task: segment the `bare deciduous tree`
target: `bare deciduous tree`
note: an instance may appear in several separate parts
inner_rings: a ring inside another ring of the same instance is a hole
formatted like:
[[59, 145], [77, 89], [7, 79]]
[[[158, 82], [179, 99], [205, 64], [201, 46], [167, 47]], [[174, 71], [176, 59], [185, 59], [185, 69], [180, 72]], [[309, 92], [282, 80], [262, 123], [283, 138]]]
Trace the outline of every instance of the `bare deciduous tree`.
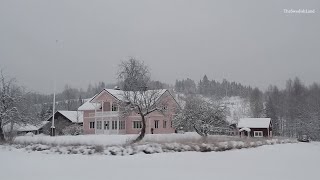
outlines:
[[189, 96], [186, 100], [186, 104], [183, 110], [175, 117], [174, 122], [174, 126], [177, 128], [181, 127], [188, 128], [192, 128], [200, 135], [205, 139], [209, 134], [209, 133], [214, 131], [218, 129], [226, 128], [227, 124], [226, 119], [226, 107], [219, 103], [214, 104], [214, 103], [206, 101], [200, 97], [194, 96]]
[[119, 66], [118, 79], [121, 83], [120, 83], [123, 90], [123, 100], [120, 104], [120, 109], [124, 116], [134, 113], [140, 115], [142, 122], [142, 127], [141, 131], [139, 135], [133, 142], [134, 143], [141, 141], [144, 137], [146, 132], [146, 116], [151, 113], [155, 111], [161, 111], [161, 112], [165, 110], [165, 106], [163, 102], [161, 103], [157, 101], [161, 95], [163, 90], [148, 90], [148, 85], [150, 81], [150, 73], [148, 67], [144, 63], [133, 58], [132, 58], [127, 61], [123, 61]]

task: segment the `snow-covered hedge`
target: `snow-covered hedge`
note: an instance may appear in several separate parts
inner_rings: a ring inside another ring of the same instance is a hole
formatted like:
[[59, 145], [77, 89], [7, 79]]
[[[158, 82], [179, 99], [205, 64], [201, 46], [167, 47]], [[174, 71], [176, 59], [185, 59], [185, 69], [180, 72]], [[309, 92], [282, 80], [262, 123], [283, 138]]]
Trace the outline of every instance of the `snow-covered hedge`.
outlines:
[[[103, 146], [118, 145], [124, 145], [131, 141], [138, 136], [134, 134], [129, 135], [94, 135], [62, 136], [57, 136], [53, 137], [45, 135], [25, 136], [20, 136], [15, 138], [14, 142], [20, 144], [43, 144], [59, 146], [59, 145], [63, 146], [74, 145], [84, 145], [91, 146], [99, 145]], [[141, 143], [180, 143], [184, 144], [191, 143], [198, 143], [202, 141], [201, 137], [197, 133], [190, 132], [183, 134], [147, 134]], [[242, 141], [247, 140], [236, 136], [211, 135], [207, 137], [206, 143], [214, 143], [232, 141]], [[253, 138], [249, 138], [250, 141], [255, 141], [258, 139]]]
[[104, 146], [100, 145], [88, 146], [84, 145], [72, 146], [56, 146], [40, 144], [13, 144], [13, 147], [24, 150], [28, 151], [40, 151], [44, 153], [67, 154], [78, 154], [89, 155], [93, 154], [110, 155], [114, 155], [121, 156], [139, 154], [150, 154], [168, 152], [176, 152], [195, 151], [202, 152], [219, 151], [223, 151], [235, 149], [250, 148], [266, 145], [280, 144], [289, 143], [294, 143], [298, 141], [290, 139], [262, 139], [258, 140], [250, 139], [243, 139], [243, 141], [231, 141], [212, 143], [185, 143], [187, 144], [179, 143], [144, 143], [129, 145], [124, 145]]

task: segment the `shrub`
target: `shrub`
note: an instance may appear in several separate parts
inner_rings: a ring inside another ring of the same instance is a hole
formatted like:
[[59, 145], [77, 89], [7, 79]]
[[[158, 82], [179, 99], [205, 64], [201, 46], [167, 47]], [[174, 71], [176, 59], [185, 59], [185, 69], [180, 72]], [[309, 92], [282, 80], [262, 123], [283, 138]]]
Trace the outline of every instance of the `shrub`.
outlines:
[[81, 125], [76, 124], [72, 124], [72, 125], [65, 127], [62, 131], [64, 135], [81, 135], [83, 133], [83, 129]]
[[100, 145], [96, 145], [95, 147], [94, 145], [94, 149], [96, 153], [102, 153], [104, 151], [104, 147]]

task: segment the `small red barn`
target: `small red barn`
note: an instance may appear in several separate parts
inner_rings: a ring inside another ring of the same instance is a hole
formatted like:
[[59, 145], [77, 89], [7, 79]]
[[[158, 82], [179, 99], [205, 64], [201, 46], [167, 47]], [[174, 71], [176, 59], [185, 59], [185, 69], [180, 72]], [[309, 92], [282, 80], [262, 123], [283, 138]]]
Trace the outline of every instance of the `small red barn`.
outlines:
[[269, 118], [242, 118], [238, 123], [237, 129], [238, 129], [240, 137], [246, 136], [251, 137], [272, 137], [272, 128], [271, 119]]

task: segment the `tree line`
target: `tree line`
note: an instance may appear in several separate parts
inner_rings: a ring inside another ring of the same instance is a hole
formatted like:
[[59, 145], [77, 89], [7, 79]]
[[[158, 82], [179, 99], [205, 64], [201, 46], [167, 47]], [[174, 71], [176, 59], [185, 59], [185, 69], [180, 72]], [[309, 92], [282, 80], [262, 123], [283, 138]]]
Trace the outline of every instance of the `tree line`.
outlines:
[[305, 134], [310, 136], [314, 140], [320, 140], [320, 86], [317, 82], [309, 86], [304, 85], [299, 78], [291, 79], [288, 80], [284, 89], [280, 89], [276, 86], [271, 86], [264, 92], [263, 92], [257, 88], [253, 88], [249, 86], [244, 86], [239, 83], [231, 82], [224, 80], [221, 83], [214, 80], [208, 80], [206, 75], [196, 84], [192, 79], [176, 80], [175, 89], [177, 92], [189, 95], [199, 94], [210, 98], [219, 99], [223, 97], [239, 96], [247, 100], [250, 104], [250, 117], [254, 117], [258, 118], [267, 117], [271, 118], [273, 126], [273, 133], [280, 136], [295, 137]]
[[205, 96], [209, 96], [217, 98], [220, 98], [228, 96], [230, 97], [232, 96], [249, 97], [253, 89], [249, 86], [245, 86], [240, 83], [232, 82], [229, 81], [225, 79], [224, 78], [222, 82], [219, 82], [215, 80], [209, 80], [207, 76], [205, 74], [204, 77], [196, 84], [194, 80], [188, 78], [186, 79], [180, 80], [176, 80], [175, 85], [174, 87], [177, 92], [188, 94], [200, 94]]
[[266, 116], [271, 118], [273, 123], [274, 132], [276, 135], [285, 136], [295, 137], [304, 134], [309, 135], [313, 139], [320, 140], [320, 86], [317, 82], [309, 86], [304, 85], [298, 77], [293, 80], [289, 79], [286, 83], [286, 87], [281, 90], [276, 86], [270, 86], [268, 90], [265, 93], [265, 112]]
[[[270, 117], [273, 125], [273, 132], [275, 135], [295, 137], [302, 134], [307, 134], [314, 139], [320, 139], [320, 85], [315, 83], [310, 86], [305, 86], [297, 77], [293, 80], [288, 80], [284, 89], [280, 89], [276, 86], [270, 86], [267, 91], [263, 92], [257, 88], [254, 88], [234, 82], [230, 82], [224, 79], [222, 82], [211, 80], [205, 75], [197, 84], [191, 79], [177, 80], [174, 86], [175, 92], [182, 93], [189, 95], [201, 95], [205, 97], [209, 97], [214, 100], [218, 100], [224, 97], [239, 96], [246, 99], [250, 102], [251, 117]], [[4, 139], [3, 127], [9, 123], [12, 129], [14, 123], [36, 123], [44, 120], [52, 115], [52, 95], [30, 92], [18, 85], [15, 80], [7, 77], [1, 72], [0, 93], [0, 140]], [[118, 85], [123, 89], [133, 90], [143, 95], [146, 89], [151, 90], [164, 88], [169, 89], [174, 87], [158, 81], [153, 81], [149, 78], [150, 74], [146, 73], [143, 77], [147, 79], [118, 75], [118, 83], [106, 84], [103, 82], [94, 85], [88, 85], [87, 90], [79, 89], [66, 85], [63, 91], [56, 94], [57, 104], [56, 103], [57, 110], [75, 110], [84, 103], [84, 99], [90, 98], [101, 91], [104, 88], [113, 88]], [[187, 118], [195, 120], [193, 124], [187, 124], [188, 127], [192, 126], [196, 131], [206, 135], [208, 129], [207, 122], [217, 125], [212, 119], [218, 121], [219, 126], [227, 127], [227, 124], [223, 123], [226, 116], [226, 112], [224, 106], [220, 104], [214, 106], [210, 108], [210, 103], [197, 99], [191, 99], [186, 106], [190, 109], [186, 109], [180, 118], [179, 122], [184, 123]], [[150, 111], [138, 102], [131, 102], [132, 106], [138, 109]], [[129, 60], [126, 65], [132, 66], [133, 62], [137, 63], [137, 66], [143, 66], [134, 60]], [[199, 117], [205, 117], [201, 119], [190, 116], [191, 112], [198, 113]], [[214, 113], [207, 112], [199, 114], [197, 108], [202, 111], [206, 109]], [[124, 74], [132, 74], [124, 68], [122, 68]], [[202, 102], [197, 105], [193, 102]], [[149, 70], [146, 67], [141, 70]]]

